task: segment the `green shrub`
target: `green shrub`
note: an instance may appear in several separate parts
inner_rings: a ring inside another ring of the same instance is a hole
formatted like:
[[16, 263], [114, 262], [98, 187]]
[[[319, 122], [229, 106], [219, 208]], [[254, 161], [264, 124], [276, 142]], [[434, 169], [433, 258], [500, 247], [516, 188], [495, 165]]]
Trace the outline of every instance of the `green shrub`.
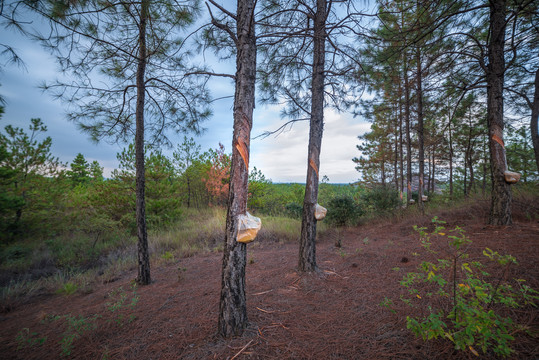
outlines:
[[36, 331], [31, 333], [29, 328], [24, 328], [19, 331], [16, 337], [16, 340], [18, 344], [17, 349], [18, 351], [27, 347], [40, 346], [44, 344], [48, 337], [39, 337], [39, 335]]
[[336, 226], [343, 226], [357, 219], [362, 213], [360, 208], [354, 201], [352, 197], [346, 196], [334, 198], [327, 203], [328, 212], [326, 217], [329, 223]]
[[400, 201], [398, 191], [392, 188], [388, 187], [380, 186], [376, 186], [363, 194], [361, 198], [362, 201], [373, 210], [379, 212], [385, 212], [392, 211], [400, 205]]
[[303, 209], [302, 205], [299, 204], [294, 202], [293, 202], [286, 204], [285, 208], [286, 214], [287, 216], [298, 219], [302, 217]]
[[[464, 230], [457, 226], [452, 230], [446, 230], [443, 221], [433, 218], [434, 230], [428, 234], [425, 228], [413, 227], [420, 235], [421, 245], [426, 251], [426, 255], [434, 255], [435, 260], [423, 261], [418, 268], [418, 272], [408, 272], [400, 283], [408, 289], [411, 298], [400, 297], [402, 301], [413, 307], [428, 310], [424, 316], [417, 317], [407, 316], [407, 327], [417, 336], [427, 340], [443, 338], [453, 342], [456, 350], [470, 351], [475, 355], [479, 355], [474, 347], [480, 348], [483, 352], [492, 351], [498, 355], [507, 356], [514, 351], [509, 347], [514, 335], [523, 328], [514, 322], [507, 310], [524, 305], [535, 306], [534, 301], [538, 299], [537, 292], [526, 285], [523, 279], [506, 280], [504, 275], [489, 282], [490, 275], [481, 262], [468, 260], [469, 256], [466, 251], [471, 242], [464, 234]], [[505, 275], [508, 266], [517, 263], [515, 258], [509, 255], [501, 255], [487, 248], [482, 252], [486, 257], [500, 267]], [[437, 258], [442, 253], [445, 257]]]
[[78, 285], [70, 281], [68, 281], [59, 288], [56, 292], [58, 294], [62, 294], [67, 296], [70, 295], [74, 294], [78, 289]]

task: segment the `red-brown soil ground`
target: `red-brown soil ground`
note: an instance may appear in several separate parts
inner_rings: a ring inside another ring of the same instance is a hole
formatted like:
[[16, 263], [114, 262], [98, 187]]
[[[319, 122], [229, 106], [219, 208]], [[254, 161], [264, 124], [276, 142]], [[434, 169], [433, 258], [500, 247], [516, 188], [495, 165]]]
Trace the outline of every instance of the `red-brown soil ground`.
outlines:
[[[122, 287], [129, 303], [132, 296], [130, 285], [137, 272], [125, 273], [114, 282], [96, 286], [90, 294], [50, 295], [35, 298], [0, 315], [0, 358], [5, 359], [349, 359], [457, 359], [478, 358], [469, 351], [455, 351], [453, 344], [446, 340], [424, 341], [406, 329], [406, 315], [414, 311], [399, 300], [400, 295], [409, 295], [399, 283], [405, 273], [416, 269], [421, 260], [414, 254], [423, 252], [412, 226], [430, 224], [430, 216], [381, 221], [342, 230], [343, 247], [338, 249], [333, 246], [337, 232], [327, 231], [317, 242], [317, 261], [321, 270], [320, 274], [300, 274], [296, 270], [298, 247], [295, 243], [282, 244], [276, 239], [259, 241], [248, 246], [246, 280], [248, 313], [250, 324], [242, 337], [226, 340], [215, 337], [220, 287], [221, 253], [201, 254], [167, 263], [154, 264], [152, 271], [153, 284], [136, 289], [140, 299], [132, 310], [126, 306], [114, 313], [107, 309], [106, 303], [111, 301], [108, 294]], [[488, 262], [481, 253], [485, 247], [517, 257], [519, 264], [511, 267], [505, 277], [526, 279], [530, 286], [539, 290], [539, 224], [536, 213], [529, 219], [515, 211], [515, 225], [508, 227], [485, 226], [488, 204], [477, 204], [437, 213], [440, 218], [448, 222], [447, 227], [462, 226], [473, 242], [468, 251], [472, 257]], [[512, 346], [516, 352], [510, 357], [517, 359], [539, 359], [539, 329], [537, 308], [525, 307], [512, 310], [508, 315], [529, 329], [528, 333], [517, 332]], [[60, 342], [66, 335], [66, 318], [53, 319], [68, 314], [85, 317], [100, 316], [91, 322], [98, 325], [74, 340], [71, 355], [63, 357]], [[15, 340], [25, 327], [31, 339], [47, 338], [42, 345]], [[393, 299], [396, 315], [380, 304], [385, 297]], [[481, 358], [495, 358], [492, 353], [484, 354], [478, 349]], [[117, 321], [120, 313], [124, 315], [123, 320]]]

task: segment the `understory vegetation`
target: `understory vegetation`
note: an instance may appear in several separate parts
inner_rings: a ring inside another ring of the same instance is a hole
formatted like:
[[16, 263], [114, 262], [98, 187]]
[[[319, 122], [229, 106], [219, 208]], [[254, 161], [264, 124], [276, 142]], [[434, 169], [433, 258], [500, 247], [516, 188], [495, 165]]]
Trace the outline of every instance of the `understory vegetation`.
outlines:
[[[121, 272], [136, 268], [136, 242], [134, 178], [134, 148], [130, 145], [117, 155], [121, 167], [112, 171], [110, 178], [103, 177], [103, 168], [94, 160], [91, 164], [79, 153], [70, 164], [61, 164], [50, 151], [51, 139], [43, 138], [47, 128], [39, 119], [33, 119], [28, 135], [23, 129], [9, 127], [2, 137], [2, 152], [0, 214], [0, 283], [4, 307], [42, 292], [69, 294], [90, 291], [94, 283], [113, 281]], [[190, 139], [186, 139], [170, 156], [149, 147], [146, 152], [146, 198], [150, 248], [154, 262], [169, 261], [207, 251], [221, 251], [224, 235], [230, 156], [222, 145], [204, 152]], [[319, 203], [328, 209], [328, 216], [319, 225], [319, 231], [380, 219], [405, 216], [419, 211], [413, 206], [405, 207], [399, 193], [391, 186], [372, 186], [364, 184], [331, 184], [325, 179], [319, 188]], [[250, 173], [248, 210], [262, 219], [262, 229], [258, 235], [258, 241], [288, 242], [297, 240], [300, 233], [304, 184], [274, 183], [255, 167]], [[456, 194], [451, 197], [444, 190], [429, 195], [428, 207], [435, 209], [470, 199]], [[516, 187], [515, 196], [523, 201], [537, 189], [529, 185]], [[538, 213], [530, 207], [530, 219]], [[459, 185], [457, 180], [454, 185], [457, 190]]]

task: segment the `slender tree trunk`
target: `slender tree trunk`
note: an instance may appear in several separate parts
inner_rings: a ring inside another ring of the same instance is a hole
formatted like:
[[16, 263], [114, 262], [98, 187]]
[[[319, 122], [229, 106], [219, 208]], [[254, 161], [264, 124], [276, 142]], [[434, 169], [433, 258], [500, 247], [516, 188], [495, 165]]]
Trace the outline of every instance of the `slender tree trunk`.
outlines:
[[187, 204], [188, 208], [190, 208], [191, 202], [191, 193], [190, 182], [190, 178], [191, 177], [187, 176], [187, 185], [188, 195]]
[[486, 192], [487, 180], [487, 165], [488, 159], [487, 155], [488, 153], [486, 147], [487, 147], [486, 134], [485, 135], [484, 133], [482, 142], [483, 144], [483, 156], [484, 154], [483, 162], [482, 171], [483, 169], [482, 188], [482, 192], [483, 196], [484, 196]]
[[431, 190], [430, 188], [431, 196], [434, 192], [435, 188], [435, 172], [436, 168], [435, 163], [436, 145], [436, 143], [433, 144], [433, 145], [431, 165], [432, 166], [431, 185]]
[[470, 193], [471, 187], [468, 186], [466, 176], [468, 168], [469, 170], [472, 166], [470, 164], [472, 147], [471, 143], [472, 133], [471, 114], [470, 112], [468, 127], [468, 134], [465, 151], [464, 150], [465, 163], [464, 165], [465, 169], [464, 188], [465, 196], [468, 197]]
[[[406, 148], [406, 178], [407, 196], [406, 203], [408, 207], [412, 198], [412, 159], [411, 148], [410, 115], [410, 87], [408, 75], [408, 55], [405, 50], [403, 53], [403, 68], [402, 68], [404, 84], [404, 120], [405, 126]], [[401, 21], [404, 26], [404, 12], [401, 12]]]
[[491, 0], [490, 5], [490, 31], [488, 49], [487, 87], [487, 119], [489, 131], [489, 140], [491, 159], [492, 194], [489, 223], [495, 225], [507, 225], [512, 224], [511, 206], [512, 196], [510, 185], [505, 181], [504, 173], [507, 169], [506, 155], [503, 137], [504, 126], [503, 101], [504, 71], [505, 71], [504, 50], [506, 19], [506, 0]]
[[399, 163], [400, 171], [400, 184], [401, 198], [404, 191], [404, 165], [403, 134], [403, 116], [401, 96], [402, 93], [401, 84], [399, 80], [399, 125], [398, 123], [399, 129], [399, 153], [400, 165]]
[[450, 118], [448, 126], [449, 136], [449, 165], [450, 169], [449, 181], [450, 195], [450, 199], [454, 198], [453, 197], [453, 154], [454, 156], [453, 149], [452, 133], [451, 124], [451, 120]]
[[430, 158], [431, 160], [432, 149], [429, 148], [429, 150], [427, 156], [428, 163], [427, 172], [427, 186], [426, 188], [428, 193], [430, 191], [431, 181], [431, 176], [432, 166]]
[[146, 221], [145, 210], [145, 181], [144, 136], [145, 80], [145, 75], [147, 59], [146, 40], [146, 25], [150, 2], [149, 0], [142, 0], [141, 7], [139, 29], [139, 49], [138, 64], [136, 78], [137, 93], [136, 112], [135, 158], [136, 162], [136, 217], [138, 240], [138, 271], [137, 284], [146, 285], [151, 283], [149, 254]]
[[465, 151], [464, 158], [464, 179], [463, 184], [464, 190], [463, 190], [465, 198], [466, 197], [468, 196], [467, 181], [467, 174], [468, 168], [467, 161], [468, 159], [467, 154]]
[[419, 184], [418, 201], [419, 207], [421, 212], [424, 213], [424, 205], [422, 199], [423, 194], [424, 174], [424, 135], [423, 112], [423, 104], [422, 81], [422, 73], [421, 54], [419, 46], [416, 51], [417, 73], [417, 96], [418, 140], [419, 154], [418, 152], [419, 162]]
[[236, 241], [238, 230], [238, 215], [245, 214], [247, 210], [248, 178], [248, 168], [253, 111], [255, 104], [256, 58], [256, 44], [254, 14], [256, 0], [239, 0], [237, 7], [237, 49], [234, 108], [234, 127], [232, 143], [233, 148], [231, 170], [223, 259], [222, 264], [222, 279], [218, 325], [218, 334], [224, 337], [241, 335], [246, 327], [248, 322], [246, 304], [245, 286], [246, 244]]
[[534, 150], [537, 169], [539, 175], [539, 68], [535, 75], [535, 85], [534, 96], [532, 104], [532, 113], [530, 123], [532, 142]]
[[317, 7], [314, 22], [314, 43], [312, 85], [312, 96], [308, 153], [308, 164], [301, 230], [298, 267], [299, 271], [317, 271], [316, 256], [316, 226], [317, 222], [314, 216], [315, 206], [317, 202], [319, 176], [320, 156], [323, 128], [324, 97], [325, 65], [326, 15], [327, 0], [316, 0]]
[[381, 164], [381, 181], [382, 187], [386, 188], [386, 179], [385, 162], [385, 158], [383, 158]]
[[[528, 163], [529, 163], [526, 159], [522, 158], [523, 162], [522, 181], [525, 183], [527, 183], [527, 178], [529, 169], [528, 168]], [[524, 146], [523, 153], [526, 154], [527, 154], [528, 150], [527, 146], [528, 144], [525, 137], [525, 132], [523, 135], [523, 148]]]
[[395, 116], [395, 124], [394, 145], [394, 181], [396, 190], [399, 191], [398, 170], [398, 118], [399, 117]]
[[469, 194], [473, 191], [474, 185], [474, 175], [473, 162], [472, 149], [470, 149], [469, 157], [468, 160], [468, 164], [470, 177], [469, 188], [468, 192]]

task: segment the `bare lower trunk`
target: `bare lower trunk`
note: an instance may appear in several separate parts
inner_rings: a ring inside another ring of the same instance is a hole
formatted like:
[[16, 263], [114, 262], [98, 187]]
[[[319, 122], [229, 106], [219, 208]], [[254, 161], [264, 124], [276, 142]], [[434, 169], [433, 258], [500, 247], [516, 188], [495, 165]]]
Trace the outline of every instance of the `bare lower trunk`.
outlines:
[[537, 169], [539, 175], [539, 68], [535, 75], [535, 89], [534, 96], [532, 104], [532, 113], [530, 123], [532, 142], [534, 150]]
[[190, 180], [188, 175], [187, 180], [187, 188], [188, 192], [187, 207], [190, 208], [191, 204], [191, 195]]
[[145, 181], [144, 136], [145, 78], [145, 74], [147, 57], [146, 46], [146, 27], [147, 15], [149, 11], [149, 0], [142, 0], [139, 29], [139, 55], [136, 79], [137, 92], [136, 115], [135, 153], [136, 169], [136, 217], [138, 241], [138, 271], [137, 284], [146, 285], [151, 282], [148, 243], [145, 210]]
[[430, 190], [431, 182], [431, 178], [432, 164], [430, 159], [431, 159], [432, 150], [429, 150], [427, 156], [428, 165], [427, 172], [427, 185], [426, 189], [428, 193]]
[[468, 197], [468, 192], [467, 183], [468, 185], [467, 179], [468, 163], [468, 159], [467, 154], [465, 154], [464, 159], [464, 175], [463, 188], [464, 196]]
[[[404, 192], [404, 161], [403, 156], [404, 158], [403, 139], [403, 120], [402, 107], [402, 103], [399, 95], [399, 154], [400, 164], [399, 162], [400, 168], [400, 181], [401, 201], [402, 199], [402, 192]], [[399, 83], [399, 94], [401, 93], [400, 84], [400, 80]]]
[[[406, 175], [407, 181], [407, 204], [409, 204], [412, 197], [412, 190], [411, 186], [412, 180], [412, 157], [411, 148], [412, 150], [411, 141], [410, 118], [410, 94], [408, 74], [407, 68], [408, 67], [404, 66], [405, 100], [405, 124], [406, 140], [407, 162], [407, 171]], [[406, 56], [405, 59], [406, 62]]]
[[430, 191], [432, 195], [433, 194], [435, 190], [435, 172], [436, 168], [435, 163], [436, 145], [435, 143], [433, 146], [431, 165], [432, 167], [431, 183], [431, 187]]
[[470, 176], [469, 189], [468, 193], [470, 194], [473, 190], [475, 183], [474, 175], [473, 162], [473, 161], [471, 154], [468, 160], [468, 164], [469, 172]]
[[451, 119], [448, 126], [449, 136], [449, 161], [450, 173], [449, 177], [450, 199], [454, 198], [453, 197], [453, 145], [452, 136], [451, 123]]
[[246, 304], [245, 286], [246, 244], [236, 241], [238, 230], [238, 215], [246, 214], [248, 187], [248, 168], [252, 119], [255, 102], [256, 44], [254, 21], [255, 0], [239, 0], [237, 10], [237, 49], [234, 109], [234, 128], [232, 144], [233, 148], [226, 226], [222, 267], [222, 278], [218, 325], [218, 335], [225, 337], [241, 335], [246, 327], [248, 322]]
[[309, 140], [308, 151], [308, 163], [306, 183], [301, 230], [298, 267], [299, 271], [317, 271], [316, 256], [316, 227], [317, 221], [314, 216], [315, 206], [317, 202], [318, 193], [320, 154], [323, 130], [324, 92], [325, 48], [326, 28], [325, 30], [327, 0], [317, 0], [317, 7], [314, 22], [314, 45], [313, 62], [312, 85], [312, 97]]
[[393, 168], [394, 174], [394, 179], [395, 187], [397, 191], [399, 190], [398, 171], [398, 118], [395, 113], [395, 120], [396, 124], [395, 124], [394, 145], [394, 170]]
[[[407, 197], [407, 206], [409, 205], [412, 198], [412, 190], [411, 186], [412, 180], [412, 158], [411, 149], [410, 116], [410, 87], [408, 75], [408, 61], [407, 63], [408, 55], [406, 51], [403, 54], [403, 63], [404, 91], [405, 100], [404, 101], [404, 119], [405, 125], [406, 147], [406, 153], [407, 151], [406, 160], [406, 175]], [[404, 12], [401, 12], [401, 17], [402, 25], [404, 25]]]
[[483, 173], [482, 184], [482, 192], [483, 196], [484, 196], [486, 192], [487, 182], [487, 167], [488, 157], [487, 155], [488, 153], [486, 149], [487, 145], [487, 142], [485, 138], [486, 137], [484, 134], [482, 144], [483, 142], [483, 154], [484, 156], [482, 169]]
[[385, 189], [386, 183], [386, 179], [385, 164], [385, 160], [383, 157], [381, 164], [381, 181], [382, 187], [384, 187]]
[[424, 135], [423, 112], [423, 105], [422, 82], [422, 75], [421, 54], [418, 46], [416, 54], [417, 68], [417, 91], [418, 135], [418, 144], [419, 150], [418, 154], [419, 160], [419, 183], [418, 202], [420, 211], [424, 214], [424, 206], [422, 198], [423, 197], [424, 175]]
[[505, 148], [503, 138], [504, 125], [503, 110], [503, 94], [505, 63], [504, 58], [505, 22], [506, 4], [505, 0], [492, 0], [490, 4], [490, 42], [488, 46], [488, 56], [489, 62], [487, 72], [487, 117], [489, 132], [489, 145], [491, 157], [492, 195], [489, 223], [495, 225], [508, 225], [512, 223], [511, 207], [512, 197], [510, 185], [505, 180], [503, 173], [507, 170]]

